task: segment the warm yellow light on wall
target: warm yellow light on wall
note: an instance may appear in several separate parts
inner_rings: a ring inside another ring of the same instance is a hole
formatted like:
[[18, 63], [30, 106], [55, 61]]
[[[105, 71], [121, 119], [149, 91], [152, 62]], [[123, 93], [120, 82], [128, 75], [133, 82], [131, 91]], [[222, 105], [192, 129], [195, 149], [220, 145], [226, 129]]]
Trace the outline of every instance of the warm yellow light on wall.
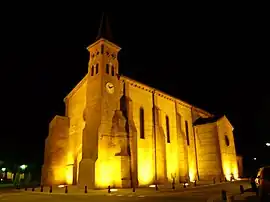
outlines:
[[[77, 156], [77, 168], [79, 168], [80, 163], [82, 159], [82, 153], [80, 149]], [[77, 169], [77, 176], [76, 176], [78, 180], [79, 176], [79, 169]]]
[[153, 168], [153, 167], [151, 159], [147, 160], [148, 159], [143, 159], [143, 155], [142, 157], [139, 157], [138, 170], [138, 175], [139, 185], [149, 185], [153, 180], [154, 173]]
[[63, 167], [58, 167], [53, 170], [54, 182], [56, 184], [62, 184], [66, 182], [66, 178], [65, 174], [66, 174], [64, 165]]
[[191, 181], [195, 181], [196, 179], [196, 166], [194, 161], [190, 161], [189, 164], [189, 180]]
[[173, 145], [173, 143], [170, 144], [169, 143], [166, 149], [167, 150], [166, 152], [167, 156], [166, 154], [167, 161], [166, 159], [167, 167], [167, 177], [170, 182], [172, 182], [173, 178], [176, 177], [176, 173], [178, 173], [178, 160], [177, 162], [178, 157], [177, 150], [175, 150], [176, 145]]
[[73, 182], [73, 164], [69, 164], [71, 165], [67, 165], [66, 168], [66, 183], [68, 184], [72, 184]]
[[231, 171], [230, 166], [228, 162], [224, 162], [223, 166], [223, 170], [226, 180], [230, 180], [231, 175]]
[[235, 179], [239, 179], [239, 175], [237, 163], [235, 163], [233, 171], [233, 174]]
[[99, 188], [106, 188], [110, 185], [111, 186], [121, 187], [122, 182], [121, 177], [121, 157], [113, 157], [113, 158], [106, 160], [97, 160], [96, 165], [96, 175], [95, 173], [96, 181], [96, 186]]
[[[152, 150], [147, 149], [147, 146], [145, 145], [144, 147], [140, 148], [138, 148], [138, 177], [139, 185], [148, 185], [152, 183], [153, 183], [154, 175], [154, 167], [153, 163]], [[140, 142], [140, 144], [143, 144], [145, 142]]]
[[195, 170], [191, 169], [189, 172], [189, 178], [191, 182], [194, 182], [195, 180]]
[[97, 166], [96, 164], [96, 183], [98, 187], [106, 187], [110, 185], [111, 185], [112, 181], [111, 170], [112, 168], [110, 167], [108, 162], [96, 162]]
[[229, 162], [231, 161], [226, 161], [225, 163], [224, 161], [223, 168], [223, 169], [226, 180], [230, 181], [233, 173], [233, 177], [236, 179], [238, 179], [239, 175], [238, 177], [238, 173], [237, 162], [233, 163]]
[[66, 164], [69, 165], [74, 163], [74, 159], [73, 154], [72, 152], [68, 152], [67, 156], [67, 160]]

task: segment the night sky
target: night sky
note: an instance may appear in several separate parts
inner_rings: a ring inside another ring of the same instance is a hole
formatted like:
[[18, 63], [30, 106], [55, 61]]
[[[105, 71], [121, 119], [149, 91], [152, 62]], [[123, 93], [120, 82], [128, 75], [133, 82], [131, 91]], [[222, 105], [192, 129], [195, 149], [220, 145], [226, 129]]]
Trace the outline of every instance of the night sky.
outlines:
[[[247, 159], [260, 156], [265, 152], [264, 143], [270, 140], [268, 123], [270, 111], [269, 77], [267, 73], [269, 66], [269, 31], [264, 19], [254, 15], [238, 15], [228, 12], [220, 14], [191, 12], [187, 13], [159, 12], [130, 11], [126, 12], [109, 13], [109, 19], [114, 40], [122, 49], [119, 55], [120, 73], [168, 93], [201, 108], [217, 114], [225, 114], [229, 119], [234, 127], [237, 152], [244, 155]], [[48, 124], [55, 115], [64, 115], [64, 98], [69, 92], [87, 73], [89, 54], [86, 47], [95, 41], [98, 31], [101, 16], [101, 12], [93, 12], [91, 8], [79, 10], [58, 8], [44, 11], [40, 9], [2, 14], [0, 42], [1, 92], [0, 159], [21, 163], [31, 163], [42, 164], [43, 158], [44, 141], [48, 133]]]

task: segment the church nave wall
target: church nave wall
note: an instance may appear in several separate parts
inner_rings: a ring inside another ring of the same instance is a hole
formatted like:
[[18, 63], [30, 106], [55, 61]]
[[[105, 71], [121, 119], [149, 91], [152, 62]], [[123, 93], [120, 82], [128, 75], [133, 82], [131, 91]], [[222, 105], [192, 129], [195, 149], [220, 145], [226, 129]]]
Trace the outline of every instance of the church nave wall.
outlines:
[[132, 101], [133, 118], [137, 131], [137, 158], [138, 166], [137, 164], [138, 174], [138, 180], [140, 186], [152, 184], [154, 180], [155, 171], [154, 158], [153, 128], [152, 109], [152, 94], [149, 92], [128, 84], [129, 85], [128, 89], [129, 89], [128, 95]]

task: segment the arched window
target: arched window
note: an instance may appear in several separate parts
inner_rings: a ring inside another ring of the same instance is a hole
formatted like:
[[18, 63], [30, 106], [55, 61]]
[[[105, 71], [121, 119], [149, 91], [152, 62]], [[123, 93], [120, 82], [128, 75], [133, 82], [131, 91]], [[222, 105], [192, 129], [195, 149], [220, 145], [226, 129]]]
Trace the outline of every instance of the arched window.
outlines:
[[169, 122], [169, 118], [170, 117], [166, 116], [166, 129], [167, 139], [167, 143], [170, 143], [170, 133]]
[[106, 73], [109, 74], [109, 64], [106, 64]]
[[115, 73], [115, 71], [114, 66], [112, 66], [111, 73], [113, 77]]
[[96, 67], [96, 74], [98, 74], [99, 68], [99, 64], [97, 62]]
[[189, 138], [189, 134], [188, 121], [185, 121], [185, 124], [186, 136], [187, 145], [189, 146], [190, 144]]
[[94, 74], [94, 66], [92, 64], [91, 71], [91, 76], [95, 75]]
[[141, 139], [145, 139], [145, 135], [144, 120], [144, 110], [141, 106], [140, 111], [140, 137]]

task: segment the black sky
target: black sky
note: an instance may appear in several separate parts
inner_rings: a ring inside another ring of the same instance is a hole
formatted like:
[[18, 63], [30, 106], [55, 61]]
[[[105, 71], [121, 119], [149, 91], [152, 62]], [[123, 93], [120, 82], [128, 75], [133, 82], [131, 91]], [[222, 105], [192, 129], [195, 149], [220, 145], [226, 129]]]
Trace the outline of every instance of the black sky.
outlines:
[[[254, 14], [237, 14], [230, 12], [219, 13], [201, 12], [178, 13], [172, 12], [127, 12], [109, 13], [114, 40], [122, 49], [119, 57], [121, 73], [142, 82], [157, 88], [190, 103], [214, 113], [227, 115], [235, 129], [235, 136], [237, 147], [237, 152], [251, 157], [260, 153], [265, 141], [270, 141], [268, 124], [270, 109], [270, 101], [268, 72], [269, 64], [269, 32], [264, 19]], [[2, 117], [0, 135], [1, 139], [0, 152], [0, 159], [8, 159], [13, 161], [42, 163], [44, 142], [48, 132], [48, 124], [55, 114], [63, 115], [64, 111], [63, 99], [68, 93], [83, 77], [87, 73], [88, 54], [86, 47], [95, 41], [102, 12], [94, 12], [90, 9], [74, 10], [58, 9], [42, 11], [41, 8], [24, 12], [13, 11], [2, 15], [0, 42], [1, 92], [0, 104]], [[258, 148], [255, 152], [252, 148]]]

